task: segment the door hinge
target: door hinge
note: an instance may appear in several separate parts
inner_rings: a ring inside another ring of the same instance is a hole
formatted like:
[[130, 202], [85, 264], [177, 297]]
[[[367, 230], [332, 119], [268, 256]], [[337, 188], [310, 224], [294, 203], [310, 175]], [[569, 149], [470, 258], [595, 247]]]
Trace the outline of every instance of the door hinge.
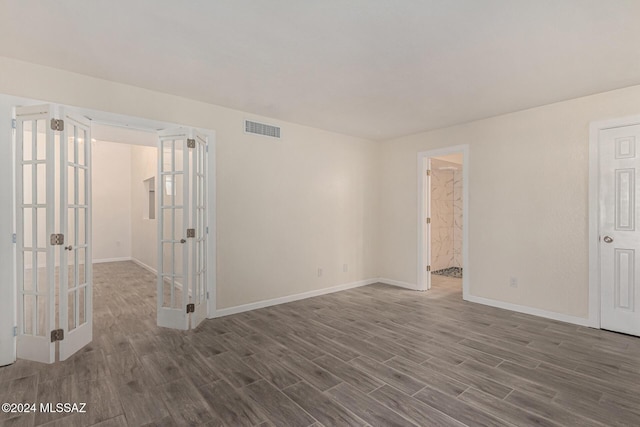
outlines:
[[63, 131], [64, 129], [64, 120], [60, 119], [51, 119], [51, 129], [55, 131]]
[[64, 243], [64, 235], [62, 234], [52, 234], [50, 237], [50, 241], [51, 245], [63, 245]]
[[208, 301], [209, 298], [209, 293], [207, 290], [206, 297]]
[[64, 340], [64, 334], [63, 329], [57, 329], [51, 331], [51, 342], [61, 341]]
[[206, 234], [210, 233], [209, 232], [209, 227], [208, 226], [204, 229], [206, 230]]
[[426, 223], [429, 224], [431, 223], [431, 218], [426, 218]]
[[208, 143], [205, 147], [206, 152], [208, 153], [209, 152], [209, 148]]
[[17, 235], [18, 234], [14, 233], [12, 235], [12, 241], [13, 243], [17, 243]]
[[427, 176], [431, 176], [431, 170], [427, 170], [426, 173]]
[[11, 124], [12, 124], [12, 128], [15, 129], [17, 128], [17, 121], [16, 119], [12, 119]]
[[188, 303], [186, 307], [186, 313], [194, 313], [195, 311], [195, 304], [193, 303]]
[[426, 271], [429, 272], [431, 271], [431, 267], [429, 264], [426, 268]]
[[187, 147], [190, 148], [195, 148], [195, 139], [187, 139]]
[[14, 326], [13, 329], [13, 336], [16, 337], [17, 335], [17, 326]]
[[187, 238], [195, 238], [195, 229], [193, 228], [189, 228], [191, 229], [187, 229]]

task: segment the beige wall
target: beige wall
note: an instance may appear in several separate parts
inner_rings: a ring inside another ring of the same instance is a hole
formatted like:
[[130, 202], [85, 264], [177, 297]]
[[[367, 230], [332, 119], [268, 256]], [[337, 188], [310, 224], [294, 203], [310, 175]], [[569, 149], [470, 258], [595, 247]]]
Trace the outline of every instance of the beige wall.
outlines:
[[[284, 140], [277, 141], [259, 137], [229, 135], [225, 144], [221, 134], [218, 149], [218, 293], [221, 303], [217, 307], [226, 307], [377, 277], [378, 270], [374, 255], [376, 229], [375, 225], [377, 193], [374, 143], [344, 136], [286, 124], [283, 130]], [[317, 277], [317, 268], [323, 268], [323, 277]], [[341, 271], [344, 263], [348, 264], [348, 272]]]
[[[417, 270], [417, 189], [416, 153], [442, 147], [465, 144], [470, 146], [469, 179], [469, 204], [470, 264], [464, 273], [470, 273], [470, 291], [472, 295], [584, 318], [588, 317], [588, 166], [589, 122], [640, 113], [640, 85], [630, 88], [604, 93], [384, 142], [381, 149], [380, 226], [380, 276], [415, 285]], [[509, 279], [517, 276], [519, 287], [509, 287]]]
[[[223, 308], [377, 277], [376, 240], [377, 179], [376, 144], [366, 140], [257, 116], [196, 101], [0, 57], [0, 93], [215, 130], [217, 137], [216, 154], [217, 178], [217, 308]], [[242, 127], [246, 117], [282, 126], [283, 139], [277, 140], [245, 134]], [[11, 195], [11, 179], [0, 183], [1, 195]], [[0, 216], [12, 218], [9, 206]], [[323, 277], [317, 277], [317, 268], [323, 268]], [[342, 264], [348, 264], [348, 272], [342, 272]]]
[[92, 145], [92, 188], [93, 238], [92, 255], [94, 261], [125, 259], [131, 258], [132, 252], [131, 240], [132, 234], [132, 214], [131, 145], [99, 141], [94, 141]]
[[157, 172], [157, 148], [153, 147], [139, 146], [131, 146], [132, 153], [131, 158], [131, 195], [132, 215], [131, 219], [132, 225], [132, 258], [141, 263], [151, 270], [157, 270], [157, 219], [144, 219], [144, 205], [148, 199], [144, 184], [144, 180], [155, 177]]

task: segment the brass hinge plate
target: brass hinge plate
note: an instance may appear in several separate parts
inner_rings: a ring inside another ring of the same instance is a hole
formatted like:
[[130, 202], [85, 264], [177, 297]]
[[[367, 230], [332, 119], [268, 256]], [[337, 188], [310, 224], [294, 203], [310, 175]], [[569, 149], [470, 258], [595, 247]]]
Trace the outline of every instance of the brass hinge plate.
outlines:
[[50, 244], [53, 245], [63, 245], [64, 243], [64, 235], [62, 234], [51, 234], [50, 239]]
[[427, 170], [426, 173], [427, 176], [430, 176], [431, 174], [431, 170]]
[[430, 272], [431, 270], [431, 266], [427, 266], [426, 269], [427, 272]]
[[187, 238], [195, 238], [195, 229], [191, 228], [189, 229], [187, 229]]
[[190, 148], [195, 148], [195, 139], [187, 139], [187, 147]]
[[426, 218], [426, 223], [429, 224], [431, 223], [431, 218]]
[[64, 333], [63, 329], [57, 329], [51, 331], [51, 342], [62, 341], [64, 338]]
[[188, 303], [186, 307], [186, 311], [187, 313], [191, 313], [195, 312], [195, 304], [193, 303]]
[[60, 119], [51, 119], [51, 129], [55, 131], [63, 131], [64, 129], [64, 120]]

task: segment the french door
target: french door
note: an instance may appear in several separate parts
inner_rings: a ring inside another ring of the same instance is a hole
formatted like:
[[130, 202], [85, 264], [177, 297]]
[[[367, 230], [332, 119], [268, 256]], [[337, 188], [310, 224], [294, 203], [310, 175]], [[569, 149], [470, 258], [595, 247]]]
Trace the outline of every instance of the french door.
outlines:
[[207, 315], [206, 267], [207, 202], [206, 195], [207, 169], [207, 137], [190, 129], [180, 128], [159, 132], [158, 183], [157, 194], [159, 198], [158, 242], [157, 322], [159, 326], [185, 330], [196, 327]]
[[90, 154], [90, 125], [87, 120], [67, 114], [51, 105], [16, 107], [16, 224], [18, 309], [17, 340], [17, 357], [47, 363], [55, 362], [57, 342], [60, 360], [64, 360], [92, 340], [91, 210], [89, 201], [91, 193]]

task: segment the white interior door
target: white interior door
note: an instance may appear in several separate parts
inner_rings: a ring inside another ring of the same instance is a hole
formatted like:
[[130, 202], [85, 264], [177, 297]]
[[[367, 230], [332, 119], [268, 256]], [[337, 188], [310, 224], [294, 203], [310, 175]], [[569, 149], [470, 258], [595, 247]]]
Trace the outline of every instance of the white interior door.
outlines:
[[160, 132], [159, 139], [158, 173], [159, 179], [157, 193], [159, 202], [158, 217], [158, 271], [157, 294], [157, 322], [159, 326], [185, 330], [189, 328], [188, 302], [189, 298], [189, 257], [188, 232], [190, 205], [190, 167], [190, 158], [186, 142], [190, 137], [189, 130], [181, 128]]
[[47, 363], [55, 362], [55, 343], [51, 337], [51, 333], [56, 327], [56, 246], [51, 244], [50, 236], [55, 232], [55, 162], [54, 148], [59, 142], [59, 135], [51, 128], [52, 112], [50, 106], [16, 107], [16, 222], [17, 292], [17, 358]]
[[60, 260], [60, 327], [64, 332], [64, 336], [59, 345], [59, 360], [65, 360], [92, 340], [92, 293], [91, 218], [91, 145], [90, 122], [85, 119], [63, 114], [64, 126], [62, 133], [63, 137], [60, 147], [60, 229], [64, 237]]
[[424, 240], [425, 242], [425, 264], [426, 268], [425, 275], [425, 286], [427, 290], [431, 288], [431, 281], [432, 277], [431, 272], [431, 255], [432, 251], [431, 236], [431, 196], [432, 192], [431, 185], [431, 158], [425, 159], [427, 171], [424, 178], [425, 180], [424, 186], [425, 190], [425, 211], [426, 215], [424, 228], [425, 232]]
[[64, 360], [92, 340], [92, 282], [90, 234], [91, 227], [90, 198], [90, 127], [88, 121], [68, 115], [57, 115], [53, 105], [16, 107], [16, 219], [18, 318], [17, 357], [48, 363], [54, 362], [57, 342], [60, 360]]
[[601, 131], [599, 139], [600, 171], [600, 239], [601, 327], [607, 329], [640, 336], [640, 276], [636, 278], [636, 272], [640, 273], [640, 232], [639, 228], [640, 178], [640, 125], [608, 129]]
[[183, 330], [196, 327], [207, 315], [207, 192], [207, 137], [185, 127], [161, 132], [159, 138], [158, 196], [159, 194], [158, 249], [158, 325]]
[[191, 209], [192, 215], [190, 228], [194, 229], [194, 235], [191, 252], [193, 256], [191, 262], [192, 276], [190, 291], [190, 302], [194, 304], [194, 311], [191, 318], [191, 328], [197, 327], [207, 316], [208, 311], [207, 302], [207, 236], [208, 232], [207, 213], [207, 181], [208, 177], [207, 170], [207, 136], [194, 131], [193, 138], [195, 146], [189, 149], [191, 157]]

